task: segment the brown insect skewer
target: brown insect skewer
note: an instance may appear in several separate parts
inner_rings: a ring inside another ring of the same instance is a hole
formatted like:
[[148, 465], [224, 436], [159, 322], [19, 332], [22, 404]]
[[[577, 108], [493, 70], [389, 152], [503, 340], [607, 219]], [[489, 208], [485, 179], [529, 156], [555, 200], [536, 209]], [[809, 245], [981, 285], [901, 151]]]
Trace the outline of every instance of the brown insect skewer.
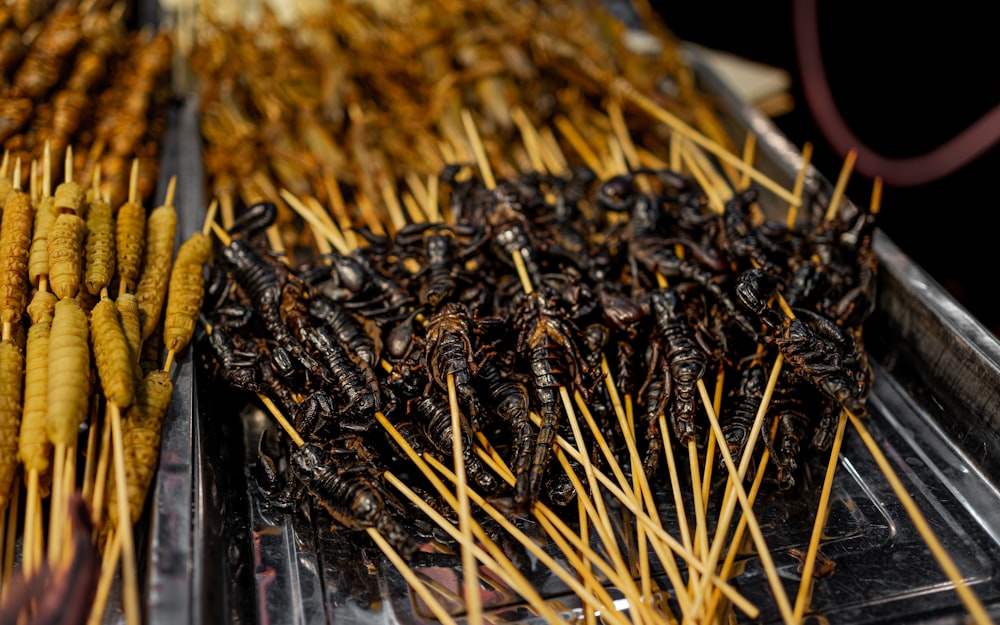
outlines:
[[[847, 410], [841, 410], [835, 436], [830, 449], [830, 455], [822, 487], [816, 515], [801, 573], [802, 577], [794, 606], [794, 623], [801, 623], [804, 613], [810, 602], [813, 585], [813, 573], [822, 535], [828, 516], [833, 480], [837, 468], [848, 416]], [[876, 214], [880, 211], [882, 183], [881, 178], [875, 178], [869, 209], [872, 214]], [[840, 199], [836, 192], [833, 199]], [[838, 184], [837, 188], [842, 190], [843, 186]], [[849, 165], [845, 162], [845, 171]], [[828, 211], [827, 218], [831, 217]]]

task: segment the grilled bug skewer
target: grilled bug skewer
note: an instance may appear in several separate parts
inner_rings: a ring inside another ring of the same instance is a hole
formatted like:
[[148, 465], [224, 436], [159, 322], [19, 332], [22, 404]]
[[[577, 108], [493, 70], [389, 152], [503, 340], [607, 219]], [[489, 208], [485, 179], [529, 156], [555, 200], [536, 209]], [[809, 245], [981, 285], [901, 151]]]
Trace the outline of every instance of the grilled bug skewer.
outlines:
[[4, 203], [0, 225], [0, 258], [3, 262], [0, 266], [0, 318], [3, 324], [3, 339], [8, 341], [10, 334], [10, 326], [20, 321], [26, 309], [28, 289], [28, 265], [33, 217], [30, 195], [16, 188], [9, 192]]
[[51, 445], [46, 433], [46, 425], [49, 343], [50, 332], [57, 299], [52, 292], [37, 290], [27, 308], [31, 323], [28, 332], [25, 351], [24, 399], [20, 433], [18, 439], [18, 455], [26, 471], [44, 474], [50, 466]]
[[474, 360], [474, 351], [472, 343], [473, 322], [466, 307], [462, 303], [450, 302], [443, 305], [429, 318], [426, 329], [425, 361], [427, 370], [430, 374], [426, 393], [430, 391], [435, 382], [441, 390], [447, 391], [448, 387], [447, 380], [448, 376], [454, 376], [454, 382], [459, 399], [475, 421], [479, 412], [479, 404], [472, 386], [472, 381], [478, 370]]
[[762, 270], [753, 268], [740, 273], [737, 283], [737, 293], [742, 303], [759, 317], [768, 329], [770, 338], [796, 373], [811, 383], [822, 393], [859, 417], [866, 413], [865, 401], [870, 387], [872, 374], [866, 358], [851, 333], [844, 332], [833, 322], [809, 310], [797, 310], [795, 318], [769, 307], [766, 300], [776, 292], [776, 282]]
[[707, 367], [707, 356], [694, 337], [694, 332], [686, 315], [678, 292], [672, 286], [654, 290], [650, 295], [654, 326], [665, 351], [663, 362], [663, 375], [670, 380], [668, 405], [670, 421], [677, 440], [685, 446], [697, 435], [695, 417], [699, 404], [696, 386], [705, 374]]
[[[415, 409], [420, 416], [428, 439], [444, 457], [451, 457], [453, 450], [452, 442], [455, 435], [452, 429], [450, 409], [446, 398], [440, 392], [434, 392], [416, 402]], [[459, 434], [462, 438], [462, 452], [468, 477], [486, 494], [494, 493], [498, 487], [498, 481], [475, 455], [471, 433], [463, 429]]]
[[323, 327], [314, 327], [307, 330], [304, 337], [313, 352], [328, 368], [335, 387], [341, 392], [337, 394], [344, 403], [346, 411], [354, 417], [358, 423], [372, 424], [374, 412], [381, 409], [381, 398], [378, 382], [371, 368], [360, 366], [349, 357], [348, 353], [339, 342], [335, 340], [329, 331]]
[[17, 471], [18, 457], [18, 437], [22, 416], [22, 381], [24, 374], [24, 357], [20, 348], [9, 339], [0, 340], [0, 510], [7, 510], [8, 498]]
[[368, 466], [361, 464], [345, 469], [336, 469], [335, 464], [319, 446], [309, 443], [299, 447], [291, 452], [290, 466], [299, 486], [311, 495], [315, 504], [325, 510], [337, 524], [349, 530], [359, 530], [373, 528], [381, 534], [405, 560], [410, 561], [417, 555], [420, 545], [393, 516], [370, 478]]
[[255, 310], [273, 339], [290, 353], [307, 371], [316, 373], [322, 382], [330, 383], [330, 372], [311, 356], [306, 349], [295, 337], [282, 319], [280, 309], [283, 274], [288, 270], [285, 266], [266, 259], [246, 242], [238, 238], [233, 238], [230, 243], [222, 248], [221, 257], [226, 267], [249, 298]]
[[211, 238], [199, 231], [191, 234], [181, 245], [177, 252], [170, 274], [164, 321], [163, 343], [169, 354], [177, 353], [184, 349], [191, 340], [204, 297], [204, 267], [211, 260], [213, 248]]
[[113, 277], [115, 268], [115, 221], [110, 203], [97, 196], [96, 190], [100, 184], [94, 184], [95, 196], [89, 203], [86, 219], [86, 227], [84, 285], [90, 294], [96, 296], [109, 286]]
[[754, 358], [743, 365], [738, 386], [731, 392], [720, 418], [727, 445], [734, 462], [738, 464], [743, 454], [765, 390], [767, 375], [765, 368], [759, 358]]
[[361, 322], [344, 309], [336, 302], [320, 294], [314, 294], [309, 301], [309, 313], [315, 318], [321, 321], [330, 332], [348, 351], [353, 358], [359, 360], [370, 368], [377, 364], [378, 354], [375, 342], [365, 330]]
[[[172, 177], [164, 203], [152, 210], [147, 218], [145, 252], [142, 272], [135, 292], [140, 308], [141, 332], [142, 339], [146, 340], [158, 325], [166, 297], [174, 251], [177, 216], [176, 210], [173, 205], [173, 190], [176, 179]], [[206, 264], [210, 259], [205, 257]]]
[[552, 305], [550, 301], [540, 290], [526, 296], [523, 304], [519, 310], [516, 325], [519, 331], [516, 352], [526, 355], [532, 374], [532, 385], [538, 405], [538, 413], [541, 418], [541, 425], [536, 439], [529, 477], [526, 484], [519, 482], [515, 495], [515, 505], [520, 509], [527, 509], [538, 497], [551, 456], [561, 414], [559, 387], [581, 389], [581, 366], [583, 361], [574, 342], [574, 334], [567, 322]]

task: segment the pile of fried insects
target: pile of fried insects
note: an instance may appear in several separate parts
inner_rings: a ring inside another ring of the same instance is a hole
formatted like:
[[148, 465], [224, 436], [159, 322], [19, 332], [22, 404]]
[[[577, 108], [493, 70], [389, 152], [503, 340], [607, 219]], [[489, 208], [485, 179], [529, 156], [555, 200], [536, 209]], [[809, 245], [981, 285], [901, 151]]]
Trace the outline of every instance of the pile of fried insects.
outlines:
[[[440, 175], [444, 220], [414, 221], [387, 237], [359, 228], [364, 245], [339, 249], [293, 268], [271, 248], [265, 233], [274, 222], [277, 208], [270, 201], [251, 206], [223, 234], [208, 280], [202, 353], [212, 373], [287, 418], [295, 435], [261, 436], [256, 481], [274, 507], [288, 510], [305, 501], [326, 512], [315, 522], [344, 530], [374, 529], [412, 566], [441, 566], [460, 544], [443, 536], [424, 507], [453, 518], [456, 511], [417, 465], [429, 462], [448, 467], [458, 446], [469, 487], [483, 504], [513, 523], [541, 507], [572, 519], [581, 496], [596, 501], [610, 492], [594, 483], [592, 472], [623, 472], [626, 483], [662, 484], [677, 477], [672, 455], [688, 453], [707, 469], [769, 452], [771, 463], [757, 467], [766, 483], [789, 490], [805, 455], [830, 449], [841, 410], [863, 415], [872, 377], [860, 331], [873, 306], [877, 264], [871, 248], [874, 213], [860, 210], [848, 217], [814, 212], [795, 226], [763, 219], [754, 208], [759, 193], [753, 186], [732, 195], [719, 212], [711, 210], [707, 194], [693, 178], [671, 170], [637, 170], [603, 179], [582, 165], [567, 175], [528, 173], [486, 184], [470, 166], [454, 165]], [[421, 505], [387, 493], [387, 475], [398, 477]], [[775, 375], [764, 407], [769, 430], [751, 435], [770, 377]], [[725, 448], [717, 448], [708, 412], [716, 413]], [[484, 507], [472, 515], [485, 528], [497, 522]], [[668, 490], [652, 490], [650, 496], [670, 498]], [[723, 493], [705, 492], [713, 502]]]

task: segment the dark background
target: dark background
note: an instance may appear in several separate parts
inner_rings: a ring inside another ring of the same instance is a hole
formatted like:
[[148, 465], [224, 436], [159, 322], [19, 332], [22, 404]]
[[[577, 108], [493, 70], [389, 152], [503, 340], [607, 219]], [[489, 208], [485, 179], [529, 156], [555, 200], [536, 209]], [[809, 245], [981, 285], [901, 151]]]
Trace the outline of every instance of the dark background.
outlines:
[[[1000, 102], [1000, 36], [991, 23], [988, 3], [920, 6], [847, 0], [818, 3], [818, 29], [824, 64], [835, 103], [854, 134], [871, 149], [887, 157], [911, 157], [927, 152], [956, 135]], [[993, 333], [1000, 335], [1000, 311], [994, 299], [996, 256], [1000, 246], [993, 224], [1000, 207], [1000, 149], [994, 147], [968, 165], [943, 178], [910, 187], [884, 185], [879, 224], [885, 233]], [[792, 0], [760, 3], [678, 2], [653, 3], [670, 30], [680, 38], [787, 70], [792, 78], [793, 111], [773, 119], [794, 145], [814, 144], [813, 163], [831, 182], [836, 180], [846, 155], [834, 151], [815, 123], [802, 92], [794, 43]], [[846, 193], [858, 204], [869, 205], [873, 180], [853, 173]]]

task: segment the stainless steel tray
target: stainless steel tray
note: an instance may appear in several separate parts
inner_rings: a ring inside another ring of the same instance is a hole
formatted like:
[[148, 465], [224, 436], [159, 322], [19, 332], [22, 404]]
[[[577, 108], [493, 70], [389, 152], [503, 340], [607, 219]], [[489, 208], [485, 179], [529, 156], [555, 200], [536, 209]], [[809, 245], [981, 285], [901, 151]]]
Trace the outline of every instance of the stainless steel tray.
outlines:
[[[175, 396], [164, 428], [162, 457], [153, 499], [147, 547], [147, 606], [149, 623], [418, 623], [427, 621], [396, 571], [378, 555], [353, 553], [339, 538], [294, 515], [274, 515], [260, 504], [248, 467], [254, 460], [256, 432], [271, 425], [262, 413], [234, 405], [230, 394], [203, 379], [193, 355], [180, 360]], [[1000, 344], [881, 232], [875, 242], [880, 261], [879, 308], [865, 333], [877, 371], [867, 424], [960, 570], [994, 617], [1000, 616], [1000, 586], [996, 581], [1000, 555], [999, 489], [1000, 466]], [[841, 456], [823, 552], [837, 562], [835, 574], [817, 583], [812, 604], [814, 622], [867, 623], [962, 623], [962, 605], [860, 440], [849, 431]], [[793, 494], [769, 494], [755, 506], [782, 578], [793, 597], [798, 585], [797, 562], [787, 550], [807, 543], [824, 463], [821, 458]], [[737, 100], [692, 52], [691, 59], [706, 90], [717, 96], [736, 138], [751, 130], [758, 136], [758, 167], [789, 187], [802, 158], [769, 120]], [[179, 171], [183, 235], [200, 226], [205, 203], [201, 181], [196, 96], [189, 96], [172, 111], [172, 133], [163, 172]], [[760, 623], [780, 621], [756, 558], [747, 553], [736, 587], [761, 607]], [[530, 622], [533, 617], [512, 598], [498, 591], [493, 608], [497, 621]], [[811, 171], [805, 193], [824, 203], [833, 188], [817, 171]], [[572, 621], [576, 606], [559, 585], [542, 579], [543, 595], [562, 600]], [[376, 575], [366, 576], [344, 565], [349, 556], [371, 556]]]

